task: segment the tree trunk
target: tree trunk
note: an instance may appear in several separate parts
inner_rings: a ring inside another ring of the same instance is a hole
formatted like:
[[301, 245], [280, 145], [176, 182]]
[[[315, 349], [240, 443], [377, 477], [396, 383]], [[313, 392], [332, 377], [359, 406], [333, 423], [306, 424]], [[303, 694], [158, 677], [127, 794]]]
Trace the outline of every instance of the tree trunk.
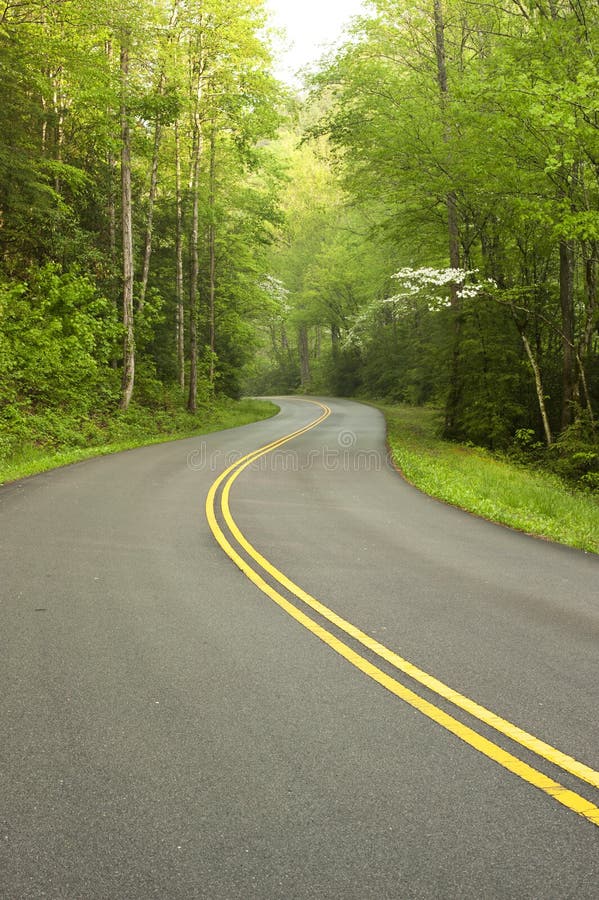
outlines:
[[305, 324], [300, 326], [298, 337], [300, 364], [300, 369], [301, 387], [305, 389], [309, 388], [310, 378], [309, 343], [308, 340], [308, 328]]
[[588, 414], [592, 429], [595, 430], [595, 424], [590, 393], [587, 380], [583, 362], [578, 353], [576, 352], [575, 354], [580, 381], [582, 386]]
[[[150, 184], [148, 213], [144, 249], [144, 253], [138, 306], [139, 312], [143, 311], [148, 285], [152, 248], [153, 232], [153, 219], [155, 200], [157, 192], [159, 157], [162, 133], [162, 124], [160, 118], [161, 113], [159, 109], [156, 116]], [[163, 67], [158, 82], [158, 97], [163, 98], [166, 78]], [[173, 26], [176, 21], [178, 12], [178, 2], [175, 2], [171, 14], [169, 29]]]
[[215, 370], [215, 284], [216, 262], [216, 240], [215, 207], [216, 173], [216, 130], [214, 120], [212, 124], [210, 143], [209, 204], [208, 246], [209, 250], [209, 350], [210, 354], [209, 369], [209, 377], [210, 385], [214, 386]]
[[534, 375], [536, 392], [546, 440], [547, 446], [551, 446], [553, 441], [544, 399], [544, 394], [541, 376], [540, 369], [529, 342], [523, 330], [520, 330], [521, 337]]
[[107, 211], [108, 215], [108, 232], [109, 252], [111, 261], [114, 265], [116, 261], [116, 235], [117, 231], [116, 218], [116, 207], [115, 190], [116, 172], [117, 164], [113, 153], [110, 150], [107, 155], [108, 177], [108, 197], [107, 201], [108, 207]]
[[293, 356], [292, 350], [286, 330], [284, 322], [281, 322], [281, 349], [282, 353], [286, 354], [288, 361], [292, 363]]
[[559, 246], [560, 266], [560, 297], [563, 365], [562, 366], [562, 393], [561, 426], [562, 430], [571, 424], [573, 416], [573, 407], [576, 395], [577, 380], [576, 375], [574, 337], [574, 258], [572, 244], [562, 239]]
[[338, 357], [339, 351], [339, 343], [340, 333], [338, 325], [335, 323], [331, 323], [331, 346], [332, 356], [335, 361]]
[[196, 144], [192, 166], [194, 173], [192, 184], [192, 216], [190, 240], [190, 281], [189, 304], [189, 349], [190, 357], [189, 380], [188, 409], [190, 413], [195, 413], [197, 409], [198, 355], [197, 331], [199, 258], [198, 236], [199, 228], [199, 163], [202, 143], [200, 138]]
[[178, 122], [175, 122], [175, 142], [176, 200], [176, 235], [175, 239], [176, 247], [176, 334], [178, 378], [181, 391], [185, 392], [185, 323], [183, 297], [183, 212], [181, 186], [181, 169], [180, 142]]
[[[437, 66], [437, 80], [441, 103], [441, 108], [444, 120], [443, 137], [444, 142], [449, 148], [452, 136], [450, 126], [447, 120], [447, 113], [450, 96], [449, 91], [446, 60], [445, 37], [445, 27], [442, 2], [438, 0], [434, 0], [435, 42], [435, 47]], [[450, 190], [447, 195], [446, 202], [448, 217], [449, 260], [451, 268], [460, 269], [460, 260], [459, 224], [456, 195], [454, 191]], [[452, 284], [451, 289], [452, 306], [458, 305], [457, 284]]]
[[[114, 267], [116, 260], [116, 207], [115, 192], [116, 170], [116, 161], [112, 150], [108, 150], [106, 162], [107, 162], [108, 178], [107, 201], [108, 229], [108, 240], [110, 259]], [[107, 57], [110, 68], [112, 68], [112, 62], [113, 52], [112, 41], [108, 40], [105, 43], [105, 53]]]
[[594, 241], [589, 257], [585, 260], [585, 283], [587, 299], [585, 325], [579, 347], [579, 354], [583, 359], [589, 351], [591, 344], [593, 334], [597, 326], [597, 273], [596, 269], [598, 253], [597, 247]]
[[131, 167], [130, 129], [128, 116], [127, 99], [129, 68], [129, 34], [125, 31], [121, 37], [120, 71], [121, 77], [121, 162], [122, 217], [123, 267], [123, 324], [124, 328], [121, 409], [127, 409], [130, 403], [134, 385], [135, 355], [133, 305], [133, 257]]
[[200, 112], [200, 104], [202, 95], [203, 81], [202, 63], [200, 60], [197, 81], [195, 103], [193, 117], [193, 142], [190, 180], [192, 199], [192, 216], [190, 242], [190, 299], [189, 322], [189, 344], [190, 360], [188, 410], [192, 413], [197, 412], [198, 356], [197, 326], [198, 322], [198, 287], [199, 265], [199, 197], [200, 187], [199, 183], [200, 163], [203, 146], [203, 139]]
[[[449, 389], [445, 411], [444, 434], [450, 437], [456, 434], [456, 420], [461, 396], [460, 373], [461, 325], [461, 304], [458, 294], [458, 284], [453, 282], [450, 286], [450, 298], [453, 326], [453, 342], [449, 382]], [[435, 49], [437, 68], [437, 81], [440, 97], [442, 114], [444, 121], [443, 140], [449, 152], [452, 137], [447, 115], [449, 96], [449, 91], [446, 60], [445, 27], [442, 0], [434, 0]], [[458, 270], [460, 265], [459, 221], [456, 196], [454, 190], [449, 190], [446, 199], [448, 222], [448, 240], [450, 268]]]
[[146, 228], [143, 263], [138, 305], [139, 312], [142, 312], [144, 307], [149, 277], [153, 234], [153, 215], [158, 182], [158, 167], [162, 128], [158, 118], [155, 124], [154, 141], [150, 184], [148, 214]]
[[[54, 137], [55, 149], [55, 158], [58, 163], [62, 163], [63, 159], [64, 131], [64, 96], [62, 90], [62, 69], [59, 69], [53, 79], [53, 108], [55, 120], [55, 133]], [[54, 185], [56, 193], [60, 193], [61, 189], [61, 181], [60, 176], [56, 173], [54, 181]]]
[[318, 324], [315, 329], [314, 351], [313, 355], [315, 360], [317, 360], [320, 358], [321, 350], [322, 336], [321, 332], [321, 328]]
[[48, 119], [47, 102], [44, 96], [42, 94], [41, 99], [42, 114], [41, 133], [41, 153], [43, 157], [46, 156], [47, 148]]

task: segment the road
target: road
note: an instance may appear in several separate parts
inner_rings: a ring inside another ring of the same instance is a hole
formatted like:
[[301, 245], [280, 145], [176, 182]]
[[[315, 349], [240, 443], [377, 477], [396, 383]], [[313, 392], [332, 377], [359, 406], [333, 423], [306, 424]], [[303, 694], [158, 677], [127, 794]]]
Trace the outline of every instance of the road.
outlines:
[[25, 898], [212, 898], [357, 898], [598, 898], [599, 894], [599, 590], [599, 558], [513, 532], [432, 500], [404, 482], [386, 461], [383, 416], [371, 407], [344, 400], [281, 399], [279, 416], [243, 428], [87, 461], [0, 488], [0, 716], [0, 897], [10, 900]]

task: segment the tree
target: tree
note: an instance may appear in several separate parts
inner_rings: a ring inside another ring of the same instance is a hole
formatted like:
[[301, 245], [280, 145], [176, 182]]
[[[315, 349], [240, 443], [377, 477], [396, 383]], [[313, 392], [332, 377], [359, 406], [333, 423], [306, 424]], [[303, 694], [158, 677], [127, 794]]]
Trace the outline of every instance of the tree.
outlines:
[[[460, 0], [431, 0], [430, 4], [376, 0], [372, 14], [358, 22], [350, 39], [313, 80], [322, 118], [310, 133], [329, 135], [343, 185], [358, 207], [373, 214], [373, 229], [395, 246], [396, 265], [479, 268], [496, 281], [507, 302], [503, 313], [483, 314], [480, 306], [458, 301], [456, 283], [451, 308], [435, 312], [433, 321], [455, 322], [435, 349], [444, 366], [437, 366], [433, 394], [445, 404], [445, 431], [457, 437], [503, 433], [502, 440], [537, 412], [536, 424], [550, 442], [553, 430], [566, 429], [582, 403], [593, 420], [593, 387], [585, 373], [595, 356], [587, 336], [596, 334], [597, 141], [595, 118], [598, 70], [592, 49], [598, 33], [598, 10], [594, 3], [471, 4]], [[486, 386], [492, 366], [504, 369], [491, 347], [510, 346], [511, 376], [501, 380], [512, 393], [502, 416]], [[407, 326], [404, 317], [400, 330], [393, 313], [371, 321], [367, 315], [361, 328], [388, 326], [396, 335]], [[531, 404], [521, 406], [522, 378], [528, 364], [535, 377]], [[403, 337], [400, 353], [406, 354], [411, 341], [419, 342], [416, 318], [413, 330]], [[504, 429], [491, 424], [504, 418]], [[474, 420], [488, 422], [482, 430]], [[555, 391], [560, 377], [561, 397]]]
[[[242, 185], [257, 177], [267, 153], [256, 153], [256, 143], [274, 132], [277, 122], [275, 81], [270, 74], [270, 53], [263, 29], [265, 12], [261, 0], [226, 2], [222, 0], [126, 0], [118, 9], [104, 0], [67, 0], [50, 6], [41, 0], [4, 6], [0, 36], [0, 67], [12, 94], [0, 114], [0, 250], [4, 275], [25, 280], [33, 268], [54, 260], [67, 272], [81, 267], [122, 311], [122, 355], [115, 345], [106, 380], [113, 384], [113, 366], [121, 368], [123, 410], [137, 397], [154, 397], [171, 378], [182, 386], [187, 381], [183, 354], [188, 353], [190, 408], [196, 409], [198, 385], [212, 374], [216, 387], [220, 366], [216, 336], [221, 302], [217, 260], [237, 238], [227, 220], [246, 216], [242, 190], [222, 189], [218, 160], [235, 160], [232, 171]], [[229, 333], [222, 350], [234, 357], [236, 340], [248, 342], [246, 333]], [[253, 246], [243, 251], [246, 259], [263, 239], [248, 228], [242, 237]], [[202, 153], [206, 140], [213, 149], [212, 161]], [[256, 296], [258, 287], [247, 283], [247, 293]], [[231, 302], [243, 304], [242, 290]]]

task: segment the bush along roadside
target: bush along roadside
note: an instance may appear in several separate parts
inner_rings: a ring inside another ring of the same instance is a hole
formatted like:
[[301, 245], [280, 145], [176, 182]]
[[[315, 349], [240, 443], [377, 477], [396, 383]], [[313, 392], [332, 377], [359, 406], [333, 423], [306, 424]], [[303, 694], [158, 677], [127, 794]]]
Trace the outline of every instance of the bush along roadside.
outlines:
[[[584, 478], [594, 461], [587, 456], [593, 452], [591, 448], [579, 462], [583, 470], [577, 479], [587, 490], [576, 488], [553, 472], [525, 465], [522, 461], [498, 456], [482, 448], [466, 446], [442, 440], [437, 435], [439, 428], [439, 413], [436, 409], [377, 404], [386, 417], [388, 441], [394, 462], [408, 480], [425, 493], [488, 519], [525, 532], [590, 552], [599, 553], [599, 498], [593, 487], [593, 478]], [[557, 468], [566, 457], [565, 448], [557, 448], [554, 453]]]
[[26, 416], [22, 414], [17, 418], [18, 428], [10, 428], [10, 420], [0, 418], [0, 484], [85, 459], [146, 445], [184, 438], [239, 426], [271, 417], [278, 412], [278, 407], [271, 402], [248, 399], [238, 401], [222, 399], [205, 404], [193, 415], [184, 410], [173, 399], [158, 410], [132, 404], [127, 411], [93, 415], [71, 414], [55, 409]]

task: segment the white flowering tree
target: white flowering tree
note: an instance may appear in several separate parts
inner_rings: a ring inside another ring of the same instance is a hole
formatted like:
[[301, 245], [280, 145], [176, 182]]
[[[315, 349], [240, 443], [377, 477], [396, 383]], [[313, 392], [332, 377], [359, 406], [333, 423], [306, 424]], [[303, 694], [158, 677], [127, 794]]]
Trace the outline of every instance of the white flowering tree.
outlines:
[[[467, 270], [451, 268], [437, 269], [426, 267], [414, 269], [408, 267], [400, 270], [392, 277], [401, 284], [398, 293], [386, 299], [385, 303], [392, 303], [397, 310], [408, 310], [416, 302], [424, 303], [430, 311], [435, 311], [451, 306], [451, 290], [462, 300], [479, 298], [492, 299], [501, 303], [509, 308], [521, 338], [534, 377], [535, 389], [547, 445], [551, 445], [553, 441], [546, 405], [540, 365], [526, 333], [526, 323], [522, 318], [522, 313], [528, 314], [529, 310], [516, 302], [513, 291], [499, 291], [495, 280], [488, 278], [478, 279], [478, 269]], [[579, 363], [585, 389], [586, 381], [580, 358]]]
[[519, 313], [528, 313], [526, 307], [517, 305], [511, 291], [499, 291], [496, 282], [491, 278], [478, 278], [478, 269], [467, 270], [454, 268], [437, 269], [429, 267], [415, 268], [406, 267], [401, 269], [392, 276], [401, 286], [397, 293], [385, 299], [385, 303], [392, 304], [396, 313], [400, 315], [412, 310], [415, 304], [423, 305], [432, 313], [452, 305], [452, 292], [461, 300], [482, 299], [492, 299], [505, 305], [509, 308], [521, 338], [534, 378], [536, 394], [547, 444], [551, 445], [553, 440], [547, 410], [540, 366], [526, 333], [526, 325]]
[[481, 292], [498, 287], [492, 279], [477, 280], [478, 269], [467, 270], [456, 268], [437, 269], [429, 267], [414, 269], [406, 266], [395, 273], [392, 278], [400, 283], [400, 289], [397, 294], [385, 299], [385, 303], [392, 303], [398, 306], [416, 299], [426, 302], [429, 310], [434, 311], [451, 306], [451, 293], [453, 288], [458, 299], [476, 298]]

